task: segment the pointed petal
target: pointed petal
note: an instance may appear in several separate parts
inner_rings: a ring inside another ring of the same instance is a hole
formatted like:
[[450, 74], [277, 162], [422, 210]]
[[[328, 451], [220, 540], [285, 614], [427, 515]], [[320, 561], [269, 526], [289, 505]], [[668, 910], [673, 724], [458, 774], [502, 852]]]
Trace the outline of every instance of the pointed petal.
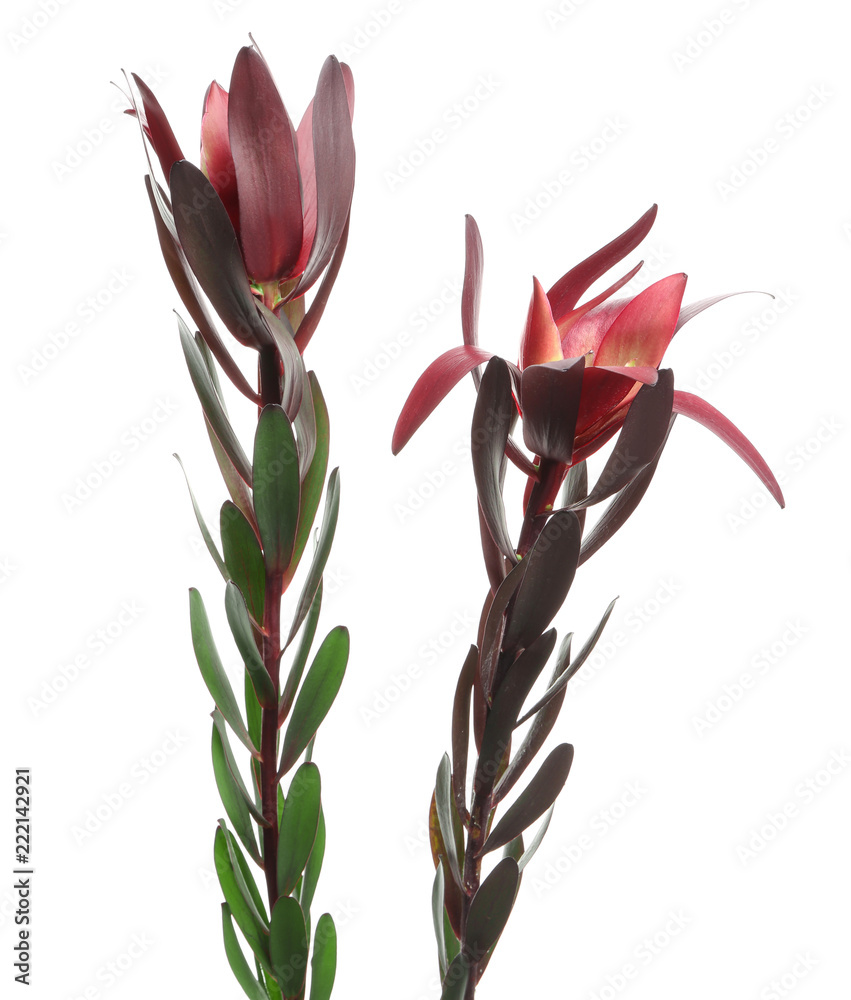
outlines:
[[340, 64], [333, 56], [329, 56], [322, 69], [317, 87], [312, 116], [313, 160], [316, 190], [316, 229], [305, 270], [292, 295], [297, 297], [313, 284], [330, 261], [348, 220], [353, 195], [355, 166], [355, 152], [346, 86]]
[[232, 334], [244, 345], [255, 347], [272, 341], [257, 311], [233, 227], [222, 203], [212, 186], [197, 167], [185, 160], [176, 162], [171, 171], [170, 182], [175, 224], [180, 243], [194, 274], [213, 307]]
[[743, 294], [766, 294], [773, 298], [775, 297], [769, 293], [755, 290], [722, 294], [703, 299], [682, 308], [676, 326], [675, 333], [687, 322], [706, 309], [721, 301], [731, 297]]
[[228, 133], [228, 93], [214, 80], [210, 85], [205, 96], [201, 130], [200, 168], [211, 183], [224, 204], [235, 230], [239, 230], [239, 219], [236, 174]]
[[709, 429], [737, 453], [757, 475], [781, 508], [786, 506], [779, 484], [765, 461], [752, 444], [732, 422], [706, 401], [690, 393], [676, 390], [674, 394], [673, 413], [681, 413], [702, 424]]
[[[609, 309], [600, 312], [587, 323], [579, 323], [587, 314], [601, 306], [617, 291], [632, 279], [644, 264], [641, 260], [633, 269], [604, 291], [587, 302], [568, 313], [558, 324], [562, 347], [563, 357], [572, 357], [596, 351], [605, 332], [625, 305], [628, 300], [623, 300], [617, 303], [610, 303], [609, 306], [619, 305], [616, 311]], [[603, 323], [603, 319], [608, 319], [608, 323]]]
[[429, 365], [415, 384], [398, 419], [392, 440], [392, 452], [397, 455], [414, 433], [452, 388], [469, 372], [475, 367], [490, 360], [493, 354], [478, 347], [465, 345], [450, 349]]
[[556, 322], [570, 312], [590, 285], [639, 245], [651, 228], [657, 214], [657, 207], [655, 203], [637, 222], [623, 233], [568, 272], [549, 290], [548, 295]]
[[595, 365], [625, 365], [632, 362], [642, 365], [657, 367], [661, 362], [675, 330], [686, 282], [686, 274], [675, 274], [654, 283], [632, 299], [618, 316], [604, 337], [595, 356]]
[[521, 404], [523, 415], [523, 436], [526, 445], [535, 455], [570, 466], [572, 459], [577, 417], [579, 410], [585, 371], [585, 358], [579, 357], [558, 363], [533, 365], [523, 370], [521, 386]]
[[539, 365], [564, 360], [558, 328], [553, 319], [549, 301], [543, 288], [537, 278], [533, 278], [533, 292], [526, 320], [526, 324], [521, 343], [520, 360], [521, 370], [533, 365]]
[[301, 251], [303, 227], [300, 185], [293, 127], [265, 61], [255, 48], [246, 45], [238, 53], [232, 75], [228, 109], [229, 138], [236, 171], [240, 212], [240, 237], [247, 271], [257, 282], [268, 282], [290, 276]]
[[[314, 100], [312, 99], [307, 108], [297, 129], [297, 143], [298, 159], [302, 185], [302, 195], [304, 222], [302, 249], [293, 273], [299, 274], [304, 270], [314, 241], [317, 225], [317, 191], [314, 147], [313, 120]], [[341, 62], [340, 66], [346, 91], [350, 121], [353, 117], [354, 107], [354, 86], [352, 74], [348, 65]]]
[[142, 97], [144, 117], [143, 125], [161, 165], [164, 175], [167, 181], [173, 163], [184, 158], [170, 125], [161, 106], [152, 91], [135, 72], [132, 77]]

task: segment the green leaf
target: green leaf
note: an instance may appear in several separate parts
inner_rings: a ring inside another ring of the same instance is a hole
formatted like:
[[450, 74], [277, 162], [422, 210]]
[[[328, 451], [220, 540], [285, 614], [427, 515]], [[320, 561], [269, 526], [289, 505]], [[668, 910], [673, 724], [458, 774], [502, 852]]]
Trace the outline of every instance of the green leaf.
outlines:
[[297, 900], [289, 895], [282, 895], [276, 902], [273, 909], [270, 927], [270, 955], [275, 976], [286, 998], [297, 997], [302, 991], [306, 976], [308, 947], [304, 917]]
[[216, 831], [214, 846], [214, 861], [223, 894], [235, 921], [259, 962], [266, 970], [271, 971], [271, 965], [268, 948], [268, 933], [261, 920], [255, 906], [247, 902], [237, 878], [225, 828], [221, 824]]
[[297, 568], [307, 543], [318, 507], [325, 482], [330, 442], [330, 427], [327, 407], [315, 375], [312, 371], [307, 374], [310, 382], [316, 428], [316, 441], [312, 460], [301, 487], [301, 501], [298, 526], [292, 559], [284, 577], [285, 585], [291, 580]]
[[326, 838], [326, 828], [323, 810], [320, 807], [319, 821], [315, 839], [303, 876], [300, 888], [299, 897], [303, 912], [309, 917], [310, 909], [312, 905], [324, 857]]
[[317, 437], [316, 418], [314, 400], [308, 373], [302, 369], [303, 387], [301, 404], [293, 422], [298, 451], [299, 461], [300, 478], [303, 482], [310, 468], [315, 452]]
[[213, 560], [226, 581], [228, 577], [226, 566], [210, 533], [196, 500], [180, 457], [175, 452], [174, 456], [178, 462], [184, 475], [191, 502], [198, 526], [207, 549]]
[[277, 707], [277, 695], [254, 638], [254, 632], [245, 600], [237, 584], [229, 580], [226, 586], [225, 606], [228, 620], [234, 639], [247, 671], [251, 677], [260, 706], [273, 709]]
[[[265, 827], [269, 825], [263, 816], [260, 810], [256, 796], [250, 794], [242, 778], [231, 749], [226, 726], [220, 712], [216, 709], [212, 714], [214, 723], [220, 735], [226, 763], [232, 779], [240, 794], [245, 800], [251, 815], [259, 825]], [[251, 763], [256, 763], [253, 759]]]
[[294, 776], [287, 794], [280, 824], [277, 863], [278, 893], [286, 897], [292, 893], [307, 864], [317, 836], [321, 805], [321, 781], [318, 767], [312, 762], [301, 764]]
[[254, 506], [267, 569], [271, 573], [283, 573], [291, 559], [297, 530], [300, 498], [300, 485], [297, 449], [290, 420], [281, 405], [271, 404], [262, 409], [255, 436], [253, 462], [253, 490]]
[[451, 766], [448, 754], [444, 754], [438, 769], [435, 790], [435, 802], [441, 836], [448, 855], [447, 859], [454, 879], [458, 886], [462, 886], [462, 879], [454, 832], [453, 817], [454, 808], [452, 795], [451, 772]]
[[450, 965], [446, 976], [443, 982], [443, 987], [440, 1000], [464, 1000], [470, 973], [469, 963], [463, 953], [459, 953]]
[[[262, 742], [262, 709], [259, 704], [250, 676], [245, 671], [244, 678], [244, 688], [246, 711], [246, 718], [249, 734], [255, 746], [260, 746]], [[252, 765], [259, 764], [257, 760], [252, 760]]]
[[313, 737], [334, 701], [341, 685], [347, 664], [349, 649], [349, 634], [345, 626], [337, 626], [329, 632], [316, 654], [296, 699], [284, 739], [279, 775], [286, 774]]
[[[268, 919], [266, 914], [265, 901], [257, 885], [251, 868], [236, 839], [230, 831], [225, 828], [227, 836], [227, 847], [238, 885], [245, 899], [254, 909], [264, 930], [268, 930]], [[220, 823], [224, 828], [224, 821], [220, 819]]]
[[251, 616], [258, 622], [262, 622], [264, 615], [265, 587], [265, 566], [259, 542], [253, 528], [240, 509], [230, 501], [225, 501], [221, 508], [220, 525], [224, 558], [229, 577], [235, 582], [246, 599]]
[[291, 642], [308, 612], [323, 574], [335, 533], [339, 509], [339, 471], [336, 467], [329, 476], [324, 516], [313, 558], [301, 593], [294, 618], [285, 647]]
[[223, 448], [230, 458], [240, 476], [250, 485], [252, 480], [251, 467], [245, 454], [224, 411], [221, 401], [210, 378], [204, 359], [183, 319], [178, 315], [181, 344], [192, 381], [203, 410]]
[[226, 812], [235, 832], [251, 856], [259, 864], [263, 863], [256, 841], [247, 799], [247, 793], [243, 787], [241, 791], [229, 767], [220, 729], [214, 722], [212, 733], [212, 756], [214, 773], [217, 787]]
[[565, 784], [573, 759], [573, 745], [561, 744], [550, 753], [532, 780], [507, 811], [490, 833], [480, 853], [483, 854], [502, 846], [512, 840], [548, 810]]
[[518, 864], [512, 857], [506, 857], [501, 860], [481, 885], [471, 901], [466, 928], [465, 952], [472, 963], [481, 960], [496, 943], [506, 924], [513, 907], [519, 880]]
[[279, 726], [282, 725], [290, 710], [314, 639], [321, 607], [323, 591], [323, 585], [321, 579], [307, 616], [304, 629], [284, 686], [279, 705]]
[[236, 979], [250, 1000], [269, 1000], [265, 987], [259, 982], [251, 970], [240, 946], [233, 925], [231, 912], [227, 903], [222, 903], [222, 915], [224, 944], [226, 956]]
[[444, 929], [444, 897], [445, 879], [442, 865], [437, 866], [432, 891], [432, 909], [434, 929], [437, 943], [440, 977], [442, 981], [446, 974], [448, 967]]
[[194, 588], [190, 588], [190, 621], [193, 645], [200, 670], [209, 691], [222, 715], [251, 754], [259, 759], [259, 753], [253, 744], [242, 719], [239, 707], [215, 646], [205, 608], [200, 593]]
[[250, 523], [255, 526], [253, 507], [250, 490], [236, 469], [217, 437], [207, 417], [205, 415], [205, 423], [213, 452], [224, 482], [232, 501], [242, 512]]
[[311, 962], [311, 980], [309, 1000], [329, 1000], [335, 979], [337, 955], [337, 939], [334, 921], [330, 914], [324, 912], [317, 922], [314, 938], [314, 947]]

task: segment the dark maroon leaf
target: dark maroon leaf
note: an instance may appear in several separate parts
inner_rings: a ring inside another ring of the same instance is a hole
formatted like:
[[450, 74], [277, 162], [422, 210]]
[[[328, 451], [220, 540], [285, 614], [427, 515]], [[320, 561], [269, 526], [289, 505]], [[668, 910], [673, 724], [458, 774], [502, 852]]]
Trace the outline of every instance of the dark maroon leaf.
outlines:
[[515, 838], [549, 809], [565, 784], [573, 760], [574, 748], [569, 744], [560, 744], [548, 756], [532, 780], [492, 830], [480, 852], [484, 854], [503, 846]]
[[182, 160], [173, 165], [170, 177], [170, 184], [175, 224], [181, 246], [192, 270], [202, 289], [228, 329], [242, 344], [256, 348], [271, 341], [270, 335], [258, 315], [233, 227], [226, 210], [218, 195], [200, 170], [188, 161]]
[[146, 131], [163, 170], [164, 176], [167, 180], [173, 163], [184, 158], [181, 150], [163, 110], [157, 99], [151, 90], [137, 74], [133, 73], [132, 77], [142, 97]]
[[506, 443], [517, 413], [511, 390], [511, 379], [505, 362], [499, 358], [492, 358], [488, 363], [479, 390], [472, 420], [472, 463], [480, 507], [492, 538], [503, 555], [514, 563], [516, 556], [508, 531], [502, 491], [504, 472]]
[[471, 903], [466, 925], [463, 952], [473, 964], [484, 959], [487, 953], [497, 942], [507, 922], [513, 907], [519, 882], [519, 872], [517, 863], [511, 856], [502, 859], [479, 887]]
[[503, 650], [511, 654], [527, 647], [546, 629], [562, 605], [573, 581], [580, 549], [581, 533], [578, 518], [572, 511], [557, 511], [549, 519], [525, 559], [526, 571], [509, 611], [508, 622], [503, 640]]
[[600, 477], [588, 497], [573, 504], [573, 508], [590, 506], [610, 497], [632, 482], [657, 456], [667, 436], [674, 402], [673, 373], [669, 368], [660, 371], [656, 385], [643, 384], [631, 404], [614, 448]]
[[453, 705], [452, 724], [452, 787], [455, 804], [459, 814], [463, 819], [468, 813], [466, 803], [466, 780], [470, 727], [471, 692], [478, 662], [478, 648], [472, 644], [461, 670], [456, 687]]
[[350, 217], [347, 217], [344, 227], [329, 267], [318, 289], [313, 297], [310, 305], [296, 332], [295, 341], [299, 351], [303, 353], [318, 325], [323, 313], [339, 272], [345, 252], [348, 238]]
[[[571, 466], [566, 475], [561, 498], [561, 505], [567, 507], [585, 497], [588, 492], [588, 485], [587, 462], [583, 460], [575, 465]], [[586, 515], [586, 510], [583, 508], [576, 511], [580, 524], [580, 529], [584, 531]]]
[[528, 565], [528, 560], [523, 560], [514, 567], [505, 578], [496, 591], [488, 609], [482, 634], [481, 651], [481, 688], [486, 698], [490, 701], [491, 687], [500, 654], [505, 628], [505, 616], [508, 605], [521, 584]]
[[523, 370], [521, 382], [521, 406], [523, 417], [523, 435], [526, 446], [536, 455], [567, 465], [572, 461], [575, 432], [585, 369], [585, 360], [581, 357], [545, 364], [533, 365]]

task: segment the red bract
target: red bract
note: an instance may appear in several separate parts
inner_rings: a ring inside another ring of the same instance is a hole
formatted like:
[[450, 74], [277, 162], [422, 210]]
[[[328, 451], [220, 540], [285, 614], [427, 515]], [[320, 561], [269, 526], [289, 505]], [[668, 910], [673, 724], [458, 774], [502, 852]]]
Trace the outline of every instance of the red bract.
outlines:
[[[205, 96], [201, 129], [200, 169], [185, 160], [159, 102], [143, 81], [133, 74], [141, 98], [128, 113], [136, 115], [168, 181], [170, 199], [158, 184], [147, 181], [163, 253], [182, 298], [211, 349], [234, 380], [233, 365], [222, 360], [224, 349], [197, 294], [196, 280], [225, 325], [241, 343], [258, 349], [291, 334], [299, 351], [303, 351], [315, 329], [337, 275], [345, 248], [354, 181], [355, 154], [352, 135], [353, 85], [350, 69], [330, 56], [323, 65], [314, 97], [295, 130], [263, 57], [254, 45], [241, 48], [234, 65], [229, 93], [213, 81]], [[306, 313], [303, 296], [325, 271], [325, 278]]]
[[[655, 205], [630, 228], [563, 276], [547, 293], [536, 278], [521, 344], [519, 366], [509, 364], [516, 406], [522, 417], [524, 442], [538, 458], [563, 465], [565, 471], [599, 450], [622, 426], [642, 385], [655, 386], [666, 349], [677, 330], [689, 319], [726, 296], [719, 296], [682, 308], [686, 274], [675, 274], [659, 280], [632, 298], [612, 298], [638, 271], [640, 264], [600, 294], [579, 305], [579, 300], [591, 284], [638, 246], [650, 230], [656, 214]], [[494, 356], [477, 345], [477, 325], [482, 273], [482, 244], [474, 219], [467, 217], [467, 263], [462, 304], [463, 346], [451, 349], [430, 365], [416, 383], [398, 419], [391, 445], [396, 454], [453, 386], [470, 371], [479, 386], [478, 366]], [[728, 419], [705, 401], [683, 391], [673, 391], [672, 412], [690, 416], [717, 434], [752, 468], [782, 507], [784, 501], [777, 481], [753, 445]], [[507, 455], [534, 478], [535, 471], [510, 440]]]

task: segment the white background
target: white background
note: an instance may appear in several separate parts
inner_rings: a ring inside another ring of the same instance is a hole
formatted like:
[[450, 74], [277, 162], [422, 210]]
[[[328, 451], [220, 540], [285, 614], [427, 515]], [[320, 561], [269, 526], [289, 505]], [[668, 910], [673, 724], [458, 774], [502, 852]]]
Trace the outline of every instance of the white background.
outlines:
[[[131, 69], [150, 78], [189, 157], [196, 157], [202, 95], [214, 75], [226, 87], [235, 53], [253, 31], [297, 120], [329, 51], [350, 63], [356, 80], [358, 172], [348, 257], [307, 362], [318, 371], [332, 413], [333, 463], [342, 466], [343, 503], [320, 630], [347, 623], [353, 646], [346, 683], [316, 744], [330, 835], [316, 909], [335, 912], [341, 937], [337, 997], [437, 998], [429, 900], [433, 871], [423, 827], [437, 764], [449, 741], [450, 698], [484, 593], [466, 441], [474, 394], [467, 379], [395, 460], [388, 449], [393, 423], [410, 386], [429, 361], [459, 341], [464, 212], [476, 216], [486, 248], [481, 343], [514, 358], [535, 273], [546, 286], [659, 201], [659, 218], [642, 251], [653, 268], [634, 288], [681, 269], [690, 274], [686, 301], [743, 288], [775, 293], [726, 301], [686, 326], [667, 354], [680, 386], [697, 390], [748, 433], [783, 481], [788, 507], [780, 513], [747, 467], [707, 431], [680, 417], [647, 498], [627, 527], [582, 569], [556, 625], [583, 640], [613, 596], [621, 595], [599, 652], [567, 701], [554, 738], [575, 743], [575, 766], [480, 992], [485, 997], [763, 998], [848, 996], [849, 679], [847, 650], [847, 297], [850, 251], [848, 17], [839, 3], [566, 0], [561, 4], [460, 2], [324, 3], [13, 0], [3, 11], [2, 102], [5, 153], [0, 252], [5, 304], [0, 392], [5, 470], [0, 544], [4, 665], [0, 705], [5, 813], [0, 861], [0, 978], [13, 996], [13, 768], [33, 768], [33, 984], [28, 995], [52, 1000], [241, 995], [224, 959], [211, 847], [219, 806], [209, 759], [210, 702], [191, 655], [186, 588], [200, 587], [230, 665], [218, 574], [202, 549], [174, 452], [180, 452], [210, 522], [224, 497], [178, 344], [174, 295], [158, 250], [142, 182], [144, 163], [138, 131], [110, 82]], [[67, 500], [98, 468], [107, 475], [82, 503]], [[251, 408], [233, 397], [242, 436], [250, 442]], [[509, 477], [509, 509], [516, 528], [521, 485]]]

